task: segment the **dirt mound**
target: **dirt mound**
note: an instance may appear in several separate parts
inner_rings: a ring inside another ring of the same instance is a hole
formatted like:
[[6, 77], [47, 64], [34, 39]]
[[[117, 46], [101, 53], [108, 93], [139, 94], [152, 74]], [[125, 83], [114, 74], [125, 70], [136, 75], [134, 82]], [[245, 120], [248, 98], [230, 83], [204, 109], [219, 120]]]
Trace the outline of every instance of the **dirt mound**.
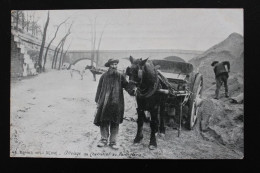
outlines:
[[244, 74], [244, 52], [242, 52], [240, 56], [232, 62], [231, 63], [232, 71], [238, 73], [242, 74], [243, 76]]
[[176, 61], [181, 62], [185, 62], [185, 60], [177, 56], [169, 56], [164, 58], [165, 60]]
[[244, 52], [244, 40], [242, 35], [235, 33], [230, 34], [225, 40], [213, 46], [200, 55], [196, 57], [189, 60], [189, 62], [197, 66], [201, 63], [202, 60], [207, 59], [207, 56], [213, 53], [217, 53], [225, 51], [229, 52], [231, 55], [237, 58], [238, 57]]
[[234, 74], [239, 73], [243, 75], [244, 53], [244, 48], [243, 37], [237, 33], [233, 33], [226, 39], [220, 43], [212, 47], [199, 56], [196, 57], [190, 60], [189, 63], [193, 64], [194, 68], [203, 75], [204, 83], [204, 88], [206, 89], [210, 87], [215, 80], [215, 76], [211, 64], [214, 61], [229, 61], [231, 65], [230, 70], [230, 75]]
[[203, 103], [200, 112], [198, 123], [200, 134], [204, 139], [224, 145], [231, 149], [240, 151], [244, 153], [244, 121], [243, 104], [231, 104], [226, 101], [210, 99], [206, 99]]
[[234, 98], [241, 95], [244, 91], [244, 79], [243, 71], [244, 63], [244, 46], [243, 37], [237, 33], [233, 33], [227, 38], [223, 41], [207, 50], [202, 54], [190, 60], [189, 63], [193, 64], [195, 71], [199, 72], [203, 75], [204, 87], [203, 95], [204, 101], [201, 108], [199, 112], [198, 126], [195, 130], [203, 137], [203, 139], [218, 143], [234, 150], [244, 152], [244, 111], [243, 104], [235, 104], [231, 98], [224, 98], [224, 88], [222, 85], [220, 92], [220, 100], [214, 100], [216, 86], [215, 81], [215, 75], [211, 63], [214, 61], [230, 61], [230, 70], [228, 82], [229, 92], [230, 97]]

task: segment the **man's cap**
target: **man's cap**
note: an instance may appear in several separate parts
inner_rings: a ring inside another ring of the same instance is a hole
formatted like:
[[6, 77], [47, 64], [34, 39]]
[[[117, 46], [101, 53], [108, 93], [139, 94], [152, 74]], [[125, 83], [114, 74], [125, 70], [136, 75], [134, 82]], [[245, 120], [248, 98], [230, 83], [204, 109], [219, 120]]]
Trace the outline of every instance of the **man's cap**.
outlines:
[[212, 66], [213, 66], [219, 62], [217, 61], [213, 61], [211, 65]]
[[119, 60], [117, 59], [111, 58], [113, 59], [109, 59], [105, 64], [105, 67], [109, 67], [111, 63], [119, 63]]

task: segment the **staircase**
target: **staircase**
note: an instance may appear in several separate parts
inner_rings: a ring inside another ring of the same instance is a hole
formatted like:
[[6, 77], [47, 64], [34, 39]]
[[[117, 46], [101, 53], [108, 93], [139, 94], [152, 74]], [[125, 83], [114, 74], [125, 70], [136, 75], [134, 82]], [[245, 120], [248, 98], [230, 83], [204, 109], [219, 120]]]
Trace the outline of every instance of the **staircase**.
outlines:
[[11, 45], [12, 43], [11, 48], [11, 77], [19, 77], [23, 76], [36, 75], [36, 70], [34, 66], [35, 63], [27, 52], [28, 50], [28, 44], [26, 47], [26, 43], [28, 40], [28, 35], [22, 33], [12, 29], [11, 32]]

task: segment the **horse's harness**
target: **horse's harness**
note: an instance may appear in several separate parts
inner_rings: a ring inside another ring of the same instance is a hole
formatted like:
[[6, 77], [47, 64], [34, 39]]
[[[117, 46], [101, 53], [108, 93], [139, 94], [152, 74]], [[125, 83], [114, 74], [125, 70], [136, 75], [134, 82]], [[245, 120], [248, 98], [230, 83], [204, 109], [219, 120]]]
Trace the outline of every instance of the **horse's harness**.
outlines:
[[149, 89], [149, 87], [148, 87], [148, 91], [145, 92], [145, 91], [147, 88], [146, 88], [142, 90], [141, 90], [139, 86], [141, 85], [143, 81], [144, 67], [145, 66], [140, 67], [138, 64], [139, 69], [138, 72], [138, 78], [140, 78], [140, 84], [139, 82], [133, 81], [131, 79], [131, 82], [137, 85], [137, 90], [139, 91], [138, 94], [139, 92], [138, 96], [140, 97], [147, 98], [153, 95], [156, 91], [158, 87], [159, 83], [158, 73], [156, 69], [154, 69], [155, 74], [156, 78], [156, 80], [152, 88], [153, 89]]

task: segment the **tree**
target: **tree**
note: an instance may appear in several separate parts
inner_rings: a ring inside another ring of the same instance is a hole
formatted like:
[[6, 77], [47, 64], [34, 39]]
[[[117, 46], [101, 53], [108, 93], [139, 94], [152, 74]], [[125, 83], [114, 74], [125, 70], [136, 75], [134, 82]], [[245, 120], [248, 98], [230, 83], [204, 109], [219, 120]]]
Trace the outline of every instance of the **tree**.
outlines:
[[19, 10], [17, 10], [16, 13], [16, 28], [18, 31], [19, 19]]
[[28, 33], [30, 22], [28, 16], [28, 11], [26, 14], [26, 23], [25, 21], [26, 25], [26, 30]]
[[59, 53], [60, 46], [62, 43], [64, 38], [63, 37], [55, 49], [52, 63], [52, 68], [56, 68], [57, 57]]
[[72, 22], [69, 28], [67, 33], [66, 34], [61, 40], [55, 50], [52, 64], [52, 68], [56, 68], [56, 65], [59, 52], [61, 48], [61, 46], [64, 40], [65, 41], [67, 37], [71, 32], [70, 31], [70, 30], [73, 23]]
[[22, 21], [20, 19], [23, 15], [23, 11], [19, 10], [13, 10], [11, 13], [12, 19], [13, 17], [13, 22], [15, 25], [14, 29], [15, 28], [17, 31], [19, 28], [19, 23]]
[[100, 51], [99, 53], [100, 47], [100, 46], [102, 38], [103, 33], [106, 26], [107, 25], [105, 25], [101, 33], [101, 34], [98, 45], [97, 51], [97, 55], [96, 58], [97, 56], [96, 63], [98, 66], [99, 59], [99, 55]]
[[26, 22], [25, 17], [23, 12], [22, 14], [22, 27], [23, 31], [26, 25]]
[[37, 22], [38, 20], [36, 19], [35, 21], [35, 13], [34, 11], [31, 15], [30, 13], [30, 17], [28, 25], [29, 25], [27, 29], [27, 33], [29, 29], [30, 30], [32, 35], [34, 36], [38, 36], [38, 33], [40, 33], [42, 34], [41, 36], [43, 37], [43, 34], [41, 33], [41, 28], [38, 24]]
[[46, 36], [48, 24], [49, 24], [49, 10], [48, 12], [47, 21], [46, 21], [43, 34], [41, 48], [40, 49], [38, 62], [39, 68], [39, 72], [43, 71], [42, 70], [42, 57], [45, 45]]
[[46, 65], [48, 51], [50, 46], [56, 37], [58, 31], [61, 25], [65, 23], [69, 18], [67, 18], [67, 19], [58, 25], [55, 33], [53, 38], [52, 39], [49, 43], [46, 49], [46, 50], [44, 58], [43, 71], [45, 71], [45, 63]]
[[95, 56], [95, 49], [96, 35], [96, 16], [95, 19], [95, 23], [93, 24], [91, 20], [90, 21], [90, 17], [89, 19], [91, 27], [91, 66], [93, 66], [93, 64]]
[[[61, 49], [61, 52], [59, 62], [58, 70], [60, 70], [61, 63], [62, 59], [63, 51], [63, 47], [66, 40], [70, 33], [69, 31], [66, 36], [65, 36], [59, 49], [60, 51]], [[58, 58], [59, 50], [58, 52], [57, 56]], [[55, 68], [56, 66], [56, 61], [55, 63]], [[57, 57], [56, 60], [57, 62]]]
[[59, 62], [58, 70], [60, 70], [62, 59], [63, 52], [63, 48], [65, 41], [65, 39], [61, 45], [61, 52]]
[[68, 49], [69, 49], [72, 42], [72, 39], [68, 47], [67, 48], [67, 49], [63, 55], [62, 61], [62, 65], [63, 63], [64, 57], [66, 56]]
[[96, 16], [95, 19], [94, 23], [89, 19], [91, 27], [91, 64], [93, 67], [93, 63], [96, 57], [96, 62], [98, 65], [99, 59], [99, 55], [100, 51], [99, 51], [102, 39], [103, 33], [105, 29], [106, 25], [107, 26], [105, 23], [105, 27], [104, 25], [102, 32], [101, 30], [101, 34], [99, 38], [97, 49], [96, 48], [96, 34], [97, 36], [96, 31]]

